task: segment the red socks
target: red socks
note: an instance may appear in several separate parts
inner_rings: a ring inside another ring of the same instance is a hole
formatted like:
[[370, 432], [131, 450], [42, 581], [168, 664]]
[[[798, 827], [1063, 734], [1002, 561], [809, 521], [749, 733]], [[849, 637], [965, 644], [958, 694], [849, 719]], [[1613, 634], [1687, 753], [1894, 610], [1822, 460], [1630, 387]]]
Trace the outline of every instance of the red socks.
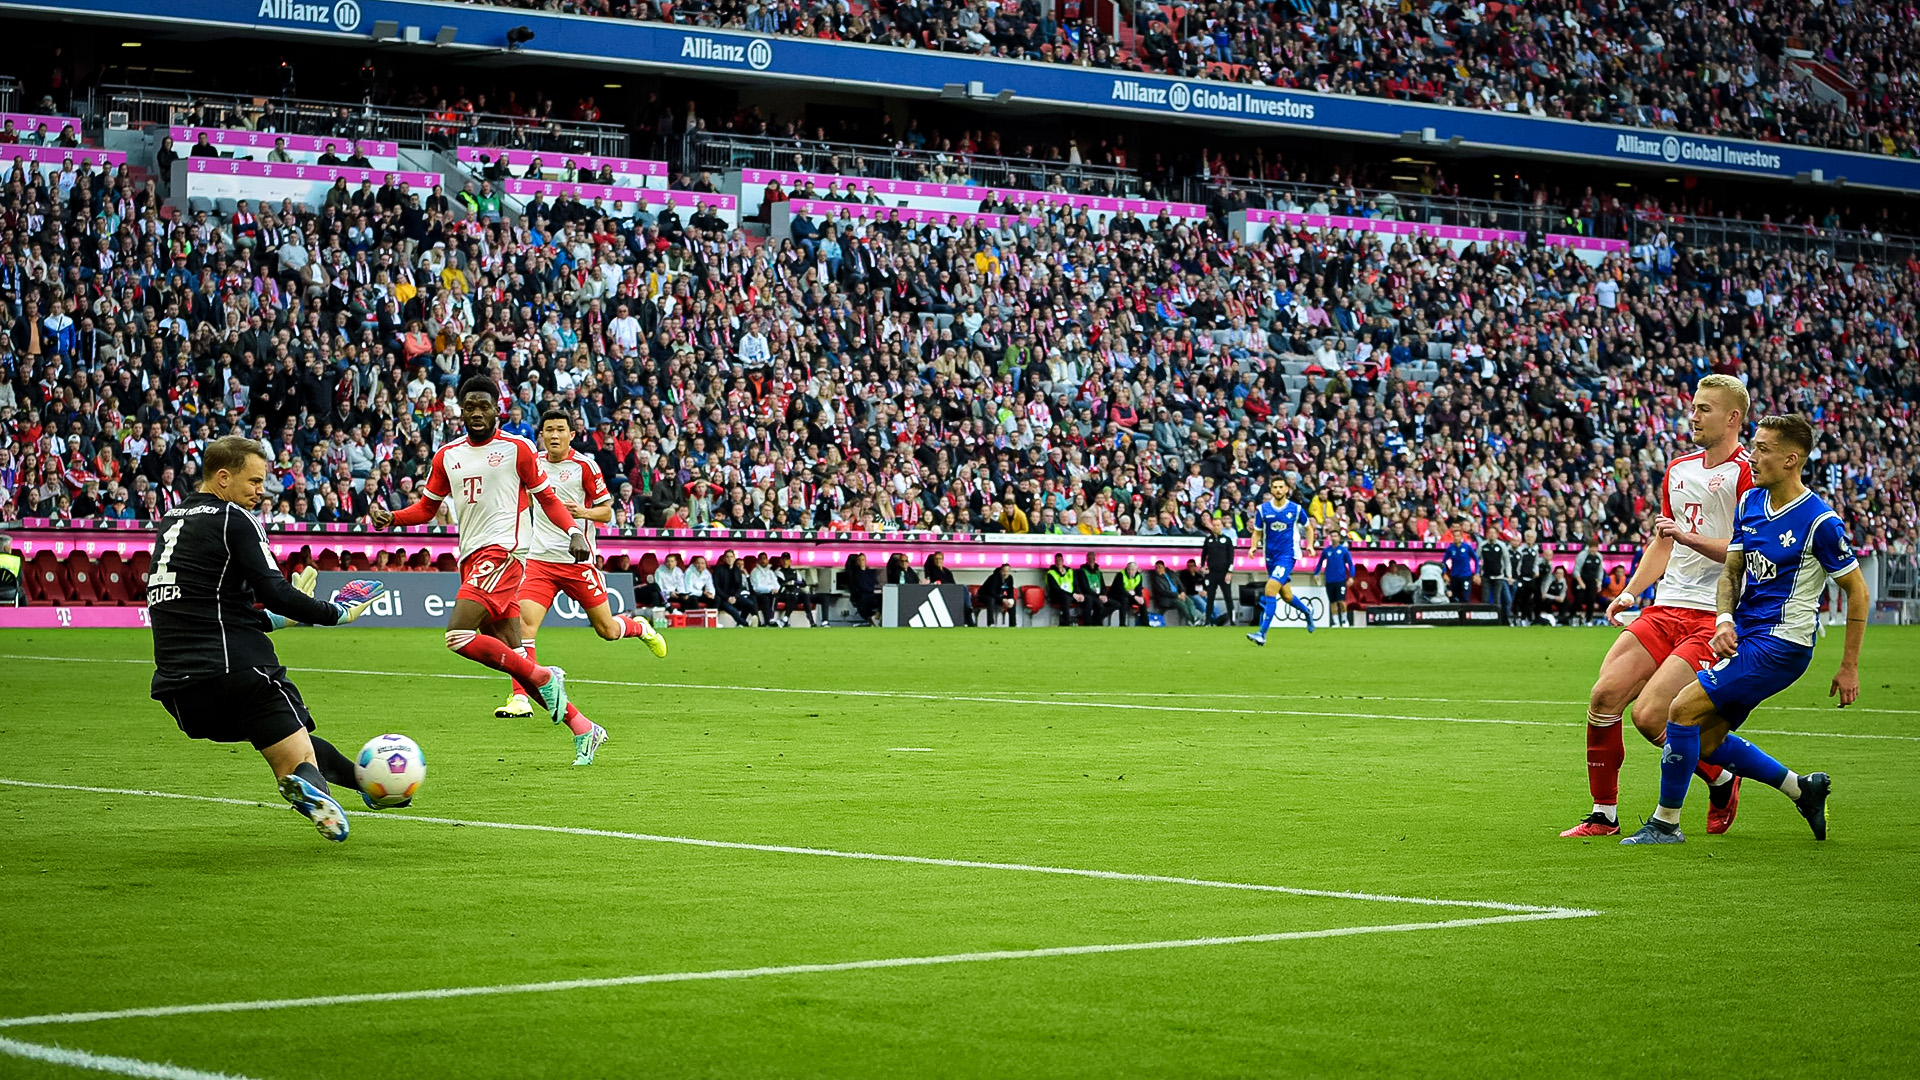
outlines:
[[[535, 639], [527, 638], [522, 641], [518, 651], [528, 663], [537, 665]], [[537, 696], [537, 691], [519, 679], [515, 678], [510, 680], [510, 692], [533, 697]]]
[[620, 615], [615, 617], [623, 629], [622, 638], [637, 638], [645, 636], [647, 625], [636, 618], [628, 615]]
[[1620, 716], [1597, 716], [1590, 711], [1586, 731], [1587, 763], [1591, 795], [1594, 803], [1600, 806], [1615, 806], [1618, 802], [1618, 780], [1624, 757], [1624, 749]]
[[564, 722], [573, 735], [580, 735], [588, 733], [592, 727], [592, 722], [581, 713], [570, 701], [565, 712]]
[[483, 665], [508, 674], [524, 686], [532, 687], [544, 685], [550, 676], [547, 670], [496, 638], [470, 630], [449, 630], [446, 634], [446, 641], [450, 650]]

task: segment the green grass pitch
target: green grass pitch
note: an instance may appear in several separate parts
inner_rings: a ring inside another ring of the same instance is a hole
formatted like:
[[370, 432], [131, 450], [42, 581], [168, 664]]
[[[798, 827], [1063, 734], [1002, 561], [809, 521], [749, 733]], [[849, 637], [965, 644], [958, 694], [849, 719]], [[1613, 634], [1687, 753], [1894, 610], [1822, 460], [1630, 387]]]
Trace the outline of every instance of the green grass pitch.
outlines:
[[[1831, 840], [1819, 845], [1782, 795], [1750, 784], [1730, 835], [1705, 836], [1703, 792], [1689, 800], [1685, 846], [1642, 850], [1556, 837], [1588, 809], [1581, 735], [1585, 695], [1611, 632], [1489, 629], [1290, 633], [1257, 650], [1229, 630], [673, 631], [669, 659], [573, 630], [542, 633], [542, 659], [568, 667], [577, 703], [613, 733], [593, 768], [571, 769], [571, 742], [548, 722], [493, 719], [505, 683], [446, 653], [436, 631], [292, 630], [277, 639], [326, 736], [348, 751], [390, 729], [422, 743], [430, 776], [412, 811], [354, 814], [351, 840], [328, 845], [276, 798], [257, 753], [187, 740], [147, 696], [149, 644], [142, 632], [0, 632], [0, 779], [178, 793], [233, 802], [0, 785], [0, 1076], [88, 1076], [31, 1047], [98, 1055], [117, 1070], [168, 1062], [180, 1078], [795, 1076], [1913, 1076], [1919, 1039], [1920, 631], [1871, 627], [1859, 706], [1841, 713], [1824, 698], [1840, 646], [1830, 635], [1805, 680], [1748, 723], [1750, 736], [1793, 768], [1834, 774]], [[488, 993], [12, 1024], [6, 1018], [460, 988]], [[1630, 825], [1654, 805], [1657, 755], [1630, 735], [1621, 806]], [[1243, 937], [1266, 940], [1037, 955], [1004, 954]], [[1113, 872], [1116, 876], [1037, 873], [1035, 866]], [[939, 964], [830, 966], [926, 957]]]

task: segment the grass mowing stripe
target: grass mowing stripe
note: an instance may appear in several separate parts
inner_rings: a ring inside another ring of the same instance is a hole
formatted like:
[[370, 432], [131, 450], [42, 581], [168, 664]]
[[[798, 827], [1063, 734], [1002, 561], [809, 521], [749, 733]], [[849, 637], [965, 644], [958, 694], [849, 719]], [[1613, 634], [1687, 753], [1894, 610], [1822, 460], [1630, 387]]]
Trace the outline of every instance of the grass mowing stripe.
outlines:
[[[260, 1011], [342, 1005], [554, 992], [680, 982], [724, 980], [868, 970], [1222, 946], [1462, 928], [1499, 924], [1592, 917], [1597, 912], [1556, 909], [1469, 919], [1334, 928], [1249, 935], [992, 951], [752, 968], [645, 974], [605, 978], [229, 1002], [223, 1002], [42, 1015], [0, 1019], [0, 1028], [73, 1024], [124, 1019]], [[180, 1075], [198, 1079], [212, 1074], [189, 1073]]]
[[[1509, 726], [1530, 726], [1568, 728], [1585, 726], [1578, 722], [1522, 720], [1491, 718], [1194, 706], [1159, 705], [1083, 700], [1064, 701], [1052, 698], [1023, 698], [851, 689], [791, 688], [739, 685], [593, 679], [569, 676], [568, 685], [595, 685], [655, 689], [681, 689], [728, 692], [846, 697], [866, 697], [943, 702], [977, 703], [1106, 709], [1110, 710], [1262, 716], [1281, 716], [1338, 719], [1344, 718]], [[324, 674], [406, 678], [498, 681], [500, 676], [453, 672], [420, 673], [361, 669], [299, 668], [293, 670]], [[1920, 742], [1920, 736], [1748, 729], [1748, 734], [1886, 741]], [[0, 659], [37, 661], [145, 664], [149, 661], [102, 658], [70, 658], [4, 654]]]
[[[361, 820], [394, 821], [629, 840], [728, 850], [738, 850], [969, 869], [979, 869], [1081, 877], [1095, 879], [1264, 892], [1318, 898], [1481, 909], [1530, 914], [1597, 915], [1598, 911], [1553, 906], [1378, 894], [1061, 867], [880, 853], [854, 852], [809, 847], [712, 840], [621, 831], [533, 824], [492, 822], [394, 813], [378, 814], [356, 814]], [[272, 807], [273, 803], [168, 792], [59, 784], [0, 778], [0, 785], [48, 790], [149, 797], [232, 805]]]
[[22, 1042], [0, 1036], [0, 1053], [12, 1056], [51, 1064], [152, 1080], [248, 1080], [231, 1074], [216, 1073], [116, 1056], [100, 1055], [61, 1047]]

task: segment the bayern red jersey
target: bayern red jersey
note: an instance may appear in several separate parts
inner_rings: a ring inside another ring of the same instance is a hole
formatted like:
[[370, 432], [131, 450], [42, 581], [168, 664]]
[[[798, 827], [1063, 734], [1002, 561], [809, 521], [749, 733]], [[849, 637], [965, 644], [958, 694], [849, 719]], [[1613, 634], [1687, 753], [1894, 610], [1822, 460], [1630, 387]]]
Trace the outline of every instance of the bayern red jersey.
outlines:
[[[544, 453], [540, 455], [540, 464], [546, 471], [556, 495], [566, 504], [590, 508], [610, 504], [612, 498], [600, 467], [591, 457], [569, 448], [567, 457], [556, 464]], [[538, 506], [531, 506], [525, 511], [529, 521], [527, 558], [538, 561], [574, 564], [568, 534], [557, 527]], [[577, 523], [592, 547], [594, 537], [593, 522], [578, 518]]]
[[[1696, 451], [1671, 461], [1662, 484], [1661, 512], [1688, 531], [1715, 538], [1731, 538], [1740, 497], [1753, 486], [1749, 454], [1743, 446], [1719, 466], [1706, 466], [1706, 451]], [[1676, 542], [1665, 572], [1657, 585], [1656, 604], [1705, 611], [1716, 611], [1718, 582], [1723, 572], [1723, 564]]]
[[498, 431], [484, 444], [474, 445], [464, 435], [445, 444], [435, 453], [425, 489], [425, 496], [448, 507], [458, 532], [460, 559], [490, 545], [517, 552], [525, 542], [522, 519], [533, 495], [547, 488], [551, 482], [541, 463], [543, 456], [525, 439]]

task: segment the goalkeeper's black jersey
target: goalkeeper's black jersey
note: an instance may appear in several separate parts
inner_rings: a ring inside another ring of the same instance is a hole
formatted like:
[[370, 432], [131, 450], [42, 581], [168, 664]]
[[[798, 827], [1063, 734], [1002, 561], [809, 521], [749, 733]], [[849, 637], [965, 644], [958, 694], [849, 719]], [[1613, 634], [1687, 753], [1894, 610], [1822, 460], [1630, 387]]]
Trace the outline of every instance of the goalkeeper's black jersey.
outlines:
[[151, 688], [155, 698], [193, 682], [255, 667], [276, 667], [280, 664], [268, 636], [270, 623], [256, 602], [299, 622], [332, 625], [338, 620], [334, 605], [303, 595], [284, 579], [273, 558], [264, 532], [250, 513], [213, 495], [198, 492], [165, 514], [157, 524], [158, 536], [146, 585], [156, 669]]

